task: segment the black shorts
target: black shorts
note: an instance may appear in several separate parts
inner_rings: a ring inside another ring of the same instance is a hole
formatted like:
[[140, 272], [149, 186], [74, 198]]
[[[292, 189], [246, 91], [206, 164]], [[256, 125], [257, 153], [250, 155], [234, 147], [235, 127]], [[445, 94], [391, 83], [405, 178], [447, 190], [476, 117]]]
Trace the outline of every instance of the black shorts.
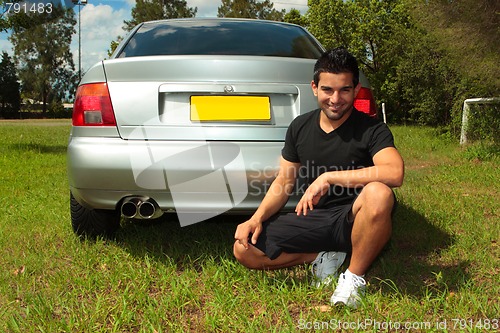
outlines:
[[317, 208], [308, 212], [306, 216], [299, 216], [295, 213], [291, 213], [280, 215], [276, 215], [263, 223], [263, 229], [255, 245], [259, 249], [263, 252], [271, 259], [276, 259], [282, 252], [291, 253], [314, 253], [324, 251], [334, 251], [351, 252], [352, 248], [351, 239], [351, 235], [353, 224], [352, 214], [351, 214], [353, 202], [342, 205], [337, 205], [327, 208]]

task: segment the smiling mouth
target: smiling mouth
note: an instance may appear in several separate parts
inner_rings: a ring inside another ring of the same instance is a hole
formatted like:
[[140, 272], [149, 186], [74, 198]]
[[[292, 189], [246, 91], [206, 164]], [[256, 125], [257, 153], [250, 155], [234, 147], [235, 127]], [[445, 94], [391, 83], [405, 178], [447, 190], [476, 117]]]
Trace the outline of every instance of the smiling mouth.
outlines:
[[334, 112], [340, 111], [342, 109], [342, 105], [337, 104], [335, 105], [328, 105], [329, 110], [333, 111]]

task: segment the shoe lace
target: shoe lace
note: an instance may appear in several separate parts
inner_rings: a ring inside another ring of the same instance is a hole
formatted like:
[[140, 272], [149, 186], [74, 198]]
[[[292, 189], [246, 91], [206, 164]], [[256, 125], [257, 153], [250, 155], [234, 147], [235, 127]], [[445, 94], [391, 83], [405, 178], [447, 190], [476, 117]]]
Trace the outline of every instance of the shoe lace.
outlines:
[[363, 277], [355, 276], [351, 276], [351, 282], [350, 284], [345, 274], [339, 279], [338, 285], [338, 289], [341, 290], [346, 290], [351, 288], [349, 288], [349, 283], [351, 287], [358, 288], [366, 285], [366, 281]]
[[364, 278], [359, 276], [354, 276], [352, 277], [353, 281], [353, 284], [356, 288], [361, 286], [365, 286], [366, 284], [366, 282]]

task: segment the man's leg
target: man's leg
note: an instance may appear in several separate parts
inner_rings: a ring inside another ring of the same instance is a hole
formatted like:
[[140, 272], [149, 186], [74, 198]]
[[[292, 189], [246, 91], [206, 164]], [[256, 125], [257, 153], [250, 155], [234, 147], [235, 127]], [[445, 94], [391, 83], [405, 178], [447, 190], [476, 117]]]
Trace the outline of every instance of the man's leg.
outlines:
[[330, 301], [332, 305], [343, 304], [355, 308], [359, 306], [366, 287], [366, 281], [362, 277], [383, 248], [391, 236], [392, 228], [391, 215], [393, 207], [395, 203], [393, 192], [389, 187], [382, 183], [374, 182], [365, 186], [355, 201], [352, 208], [352, 212], [354, 220], [351, 236], [352, 248], [352, 254], [350, 264], [348, 270], [344, 273], [340, 275], [338, 283]]
[[261, 250], [250, 244], [247, 249], [236, 241], [233, 247], [233, 251], [236, 258], [239, 262], [248, 268], [255, 269], [265, 269], [269, 270], [285, 268], [312, 262], [317, 257], [318, 253], [287, 253], [283, 252], [274, 260], [269, 259]]
[[[312, 211], [306, 216], [292, 213], [276, 215], [274, 219], [264, 222], [262, 231], [255, 246], [249, 245], [248, 250], [237, 241], [233, 244], [233, 252], [237, 260], [245, 266], [254, 269], [279, 269], [312, 262], [317, 258], [319, 253], [325, 251], [337, 251], [350, 249], [350, 239], [340, 239], [336, 242], [332, 237], [332, 233], [337, 237], [345, 238], [345, 227], [349, 228], [349, 236], [352, 225], [346, 221], [353, 205], [346, 205], [324, 209], [317, 209]], [[332, 227], [337, 221], [344, 221], [338, 224], [339, 228], [333, 230]], [[330, 259], [338, 261], [338, 257]]]
[[366, 185], [354, 203], [352, 208], [354, 221], [351, 238], [352, 242], [352, 254], [349, 268], [349, 271], [357, 275], [361, 276], [365, 274], [369, 267], [379, 254], [390, 238], [392, 231], [391, 215], [394, 204], [394, 196], [392, 190], [383, 183], [375, 182]]

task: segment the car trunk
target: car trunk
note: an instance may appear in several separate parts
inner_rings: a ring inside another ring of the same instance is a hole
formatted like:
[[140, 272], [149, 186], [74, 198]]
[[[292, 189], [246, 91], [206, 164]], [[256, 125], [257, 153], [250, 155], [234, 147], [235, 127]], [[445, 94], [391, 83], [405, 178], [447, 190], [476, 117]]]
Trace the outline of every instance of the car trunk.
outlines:
[[121, 137], [128, 140], [161, 140], [190, 141], [194, 140], [241, 141], [283, 141], [289, 122], [298, 115], [313, 109], [317, 106], [310, 87], [310, 80], [305, 78], [312, 78], [314, 60], [271, 57], [225, 56], [154, 56], [107, 60], [103, 62], [106, 77], [119, 132]]

